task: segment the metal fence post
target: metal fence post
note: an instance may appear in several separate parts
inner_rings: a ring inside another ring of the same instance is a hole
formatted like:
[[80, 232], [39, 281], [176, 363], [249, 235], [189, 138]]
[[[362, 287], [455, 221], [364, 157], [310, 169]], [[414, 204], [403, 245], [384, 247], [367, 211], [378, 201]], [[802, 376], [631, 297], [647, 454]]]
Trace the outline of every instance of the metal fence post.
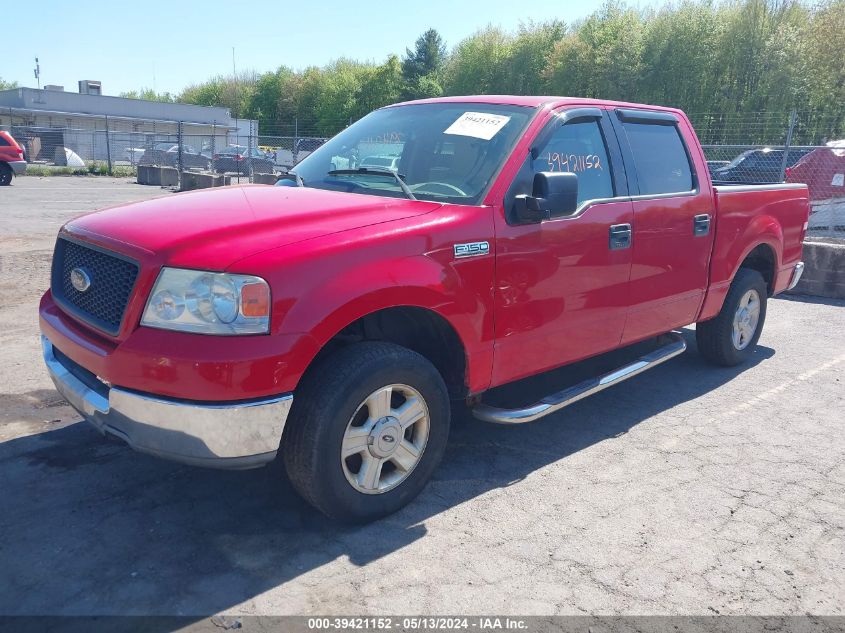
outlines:
[[183, 122], [180, 120], [177, 125], [177, 143], [178, 147], [177, 154], [177, 184], [180, 191], [182, 187], [183, 153]]
[[784, 151], [780, 171], [780, 182], [784, 182], [786, 169], [788, 165], [788, 155], [792, 140], [794, 129], [797, 119], [797, 113], [795, 109], [790, 114], [789, 127], [787, 133]]
[[111, 177], [113, 174], [113, 170], [111, 152], [110, 146], [111, 142], [109, 128], [108, 116], [105, 116], [105, 135], [107, 155], [108, 169], [108, 173]]
[[295, 118], [294, 127], [294, 133], [292, 153], [292, 161], [294, 167], [297, 164], [298, 152], [298, 118]]
[[252, 157], [254, 145], [254, 121], [250, 118], [249, 125], [249, 133], [247, 145], [247, 154], [246, 165], [247, 175], [250, 183], [254, 182], [253, 158]]

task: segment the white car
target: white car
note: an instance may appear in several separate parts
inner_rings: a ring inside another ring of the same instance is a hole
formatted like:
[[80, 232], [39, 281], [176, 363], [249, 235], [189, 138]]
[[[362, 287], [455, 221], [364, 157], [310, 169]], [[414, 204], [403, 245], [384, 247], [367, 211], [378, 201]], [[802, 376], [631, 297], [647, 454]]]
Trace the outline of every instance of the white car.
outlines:
[[398, 156], [389, 156], [373, 155], [362, 158], [359, 167], [377, 167], [390, 169], [391, 171], [398, 172], [400, 157]]
[[139, 148], [132, 147], [124, 149], [124, 160], [128, 161], [132, 165], [138, 164], [145, 151], [145, 148]]

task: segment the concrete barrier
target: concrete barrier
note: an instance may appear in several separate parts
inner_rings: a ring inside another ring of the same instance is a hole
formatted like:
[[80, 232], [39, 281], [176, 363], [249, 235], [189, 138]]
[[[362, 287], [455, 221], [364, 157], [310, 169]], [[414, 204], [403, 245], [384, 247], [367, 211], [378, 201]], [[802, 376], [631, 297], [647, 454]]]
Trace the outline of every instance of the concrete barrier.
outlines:
[[230, 178], [221, 174], [213, 174], [188, 171], [183, 171], [182, 176], [181, 191], [188, 191], [197, 189], [226, 186], [230, 183]]
[[256, 184], [260, 184], [273, 185], [278, 181], [278, 176], [274, 174], [259, 174], [255, 173], [257, 174], [253, 174], [253, 182]]
[[807, 238], [804, 244], [803, 253], [803, 260], [805, 264], [805, 269], [799, 284], [790, 293], [841, 299], [845, 299], [845, 240], [818, 238]]
[[175, 168], [151, 166], [149, 165], [139, 165], [137, 169], [137, 183], [142, 185], [165, 186], [176, 186], [178, 183], [178, 174]]

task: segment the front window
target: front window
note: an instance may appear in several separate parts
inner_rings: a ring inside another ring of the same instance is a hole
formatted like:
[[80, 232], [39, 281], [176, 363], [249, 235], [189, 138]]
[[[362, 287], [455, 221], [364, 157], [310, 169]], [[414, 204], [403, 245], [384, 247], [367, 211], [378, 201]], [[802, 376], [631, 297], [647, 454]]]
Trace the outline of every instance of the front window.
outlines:
[[[488, 185], [507, 158], [517, 140], [536, 110], [528, 107], [475, 103], [436, 103], [404, 105], [377, 110], [335, 136], [298, 164], [294, 170], [306, 187], [393, 197], [408, 197], [409, 191], [416, 199], [463, 204], [479, 204]], [[292, 185], [293, 181], [281, 181], [280, 184]], [[405, 188], [397, 181], [397, 176], [405, 183]]]

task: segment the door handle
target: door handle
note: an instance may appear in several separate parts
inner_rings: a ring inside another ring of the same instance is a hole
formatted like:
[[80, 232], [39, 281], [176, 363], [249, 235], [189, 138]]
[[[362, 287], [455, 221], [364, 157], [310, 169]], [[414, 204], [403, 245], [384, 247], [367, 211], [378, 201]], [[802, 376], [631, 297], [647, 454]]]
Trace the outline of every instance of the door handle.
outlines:
[[632, 240], [632, 229], [631, 224], [618, 224], [609, 226], [609, 250], [618, 250], [630, 248]]
[[710, 223], [711, 219], [709, 214], [700, 214], [695, 216], [694, 217], [694, 236], [705, 236], [709, 234], [710, 230]]

